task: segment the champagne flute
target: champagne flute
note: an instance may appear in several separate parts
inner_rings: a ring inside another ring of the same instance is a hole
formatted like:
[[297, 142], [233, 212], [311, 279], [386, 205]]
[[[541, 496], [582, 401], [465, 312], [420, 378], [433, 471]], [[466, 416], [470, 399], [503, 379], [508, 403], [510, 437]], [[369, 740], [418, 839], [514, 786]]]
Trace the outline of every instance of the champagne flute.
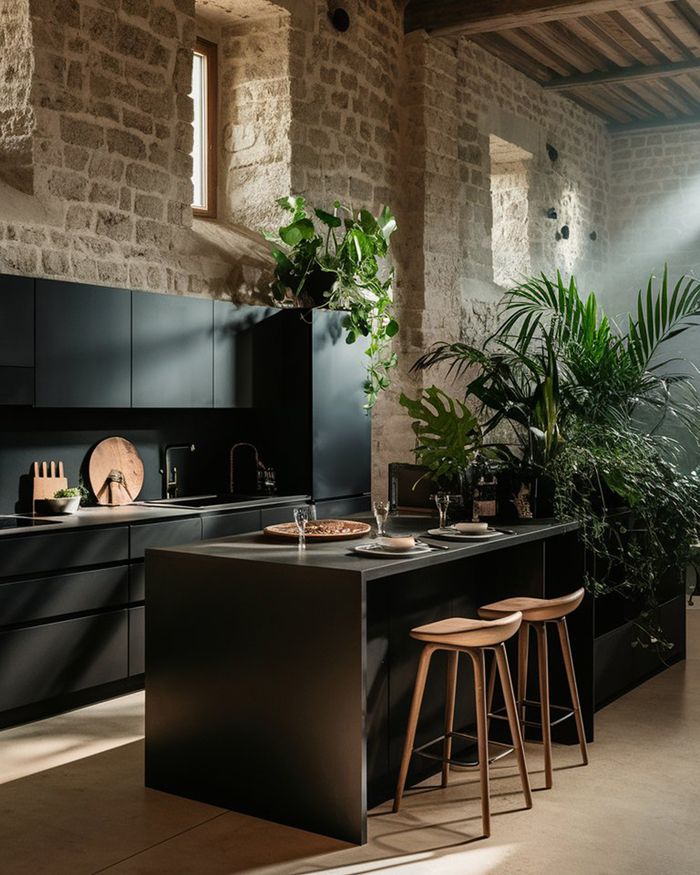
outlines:
[[443, 529], [447, 527], [447, 510], [450, 503], [450, 495], [445, 492], [439, 492], [435, 494], [435, 501], [439, 514], [439, 528]]
[[389, 515], [389, 501], [379, 499], [372, 502], [372, 507], [377, 526], [377, 535], [381, 537], [385, 536], [385, 525]]
[[300, 506], [294, 508], [293, 512], [295, 521], [299, 534], [299, 540], [298, 542], [299, 550], [304, 550], [306, 545], [305, 538], [305, 532], [307, 523], [309, 519], [309, 506]]

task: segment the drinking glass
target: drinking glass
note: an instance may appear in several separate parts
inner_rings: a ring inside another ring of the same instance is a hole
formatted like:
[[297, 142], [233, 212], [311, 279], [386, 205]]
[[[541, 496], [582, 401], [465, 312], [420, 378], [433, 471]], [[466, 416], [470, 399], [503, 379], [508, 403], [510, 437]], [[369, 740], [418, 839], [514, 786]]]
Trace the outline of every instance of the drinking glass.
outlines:
[[443, 529], [447, 527], [447, 510], [450, 503], [450, 494], [443, 492], [438, 492], [435, 496], [435, 501], [439, 514], [439, 528]]
[[307, 523], [309, 519], [309, 506], [301, 506], [299, 507], [295, 507], [293, 512], [295, 521], [299, 534], [299, 540], [298, 545], [300, 550], [305, 550], [305, 532]]
[[389, 515], [389, 502], [385, 500], [376, 500], [372, 502], [372, 507], [377, 526], [377, 533], [379, 537], [383, 537], [385, 534], [385, 525]]

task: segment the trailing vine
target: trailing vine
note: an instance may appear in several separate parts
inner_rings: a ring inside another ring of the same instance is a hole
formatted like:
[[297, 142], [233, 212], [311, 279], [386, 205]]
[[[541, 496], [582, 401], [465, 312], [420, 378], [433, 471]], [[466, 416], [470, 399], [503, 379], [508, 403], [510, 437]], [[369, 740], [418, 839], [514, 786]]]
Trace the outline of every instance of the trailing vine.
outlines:
[[292, 195], [278, 199], [277, 204], [290, 215], [290, 221], [275, 231], [263, 232], [266, 239], [272, 243], [272, 254], [275, 260], [275, 278], [271, 285], [271, 295], [282, 306], [322, 307], [348, 311], [344, 322], [347, 343], [354, 343], [360, 338], [366, 338], [367, 373], [364, 388], [367, 399], [366, 408], [373, 407], [380, 393], [390, 386], [390, 372], [399, 362], [390, 342], [400, 329], [393, 310], [393, 269], [384, 263], [389, 254], [389, 242], [397, 222], [387, 206], [376, 217], [366, 209], [355, 210], [336, 201], [332, 212], [308, 206], [304, 198]]

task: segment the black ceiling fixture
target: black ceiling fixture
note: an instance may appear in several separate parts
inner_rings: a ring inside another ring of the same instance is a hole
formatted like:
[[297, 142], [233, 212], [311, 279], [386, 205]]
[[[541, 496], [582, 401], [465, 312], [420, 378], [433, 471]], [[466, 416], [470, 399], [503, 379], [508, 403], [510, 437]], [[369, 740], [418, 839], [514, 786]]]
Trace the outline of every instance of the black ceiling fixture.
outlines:
[[339, 32], [346, 32], [350, 26], [350, 15], [346, 8], [333, 0], [329, 4], [328, 13], [332, 26]]
[[546, 146], [546, 150], [550, 161], [554, 163], [558, 160], [559, 154], [557, 149], [551, 144], [547, 143]]
[[554, 207], [550, 207], [547, 211], [545, 216], [549, 219], [553, 219], [553, 220], [557, 219], [557, 212], [555, 208]]
[[560, 232], [563, 239], [568, 239], [570, 235], [570, 230], [568, 225], [563, 225]]

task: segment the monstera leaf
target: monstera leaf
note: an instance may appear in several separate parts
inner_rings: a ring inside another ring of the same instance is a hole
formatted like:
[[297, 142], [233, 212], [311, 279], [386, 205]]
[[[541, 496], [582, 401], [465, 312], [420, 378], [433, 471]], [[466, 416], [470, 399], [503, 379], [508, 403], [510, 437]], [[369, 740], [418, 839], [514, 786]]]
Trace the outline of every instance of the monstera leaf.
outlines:
[[477, 419], [463, 403], [452, 398], [435, 386], [431, 386], [415, 401], [402, 393], [400, 399], [401, 404], [413, 419], [412, 427], [417, 439], [417, 444], [414, 450], [417, 462], [429, 468], [435, 478], [452, 477], [469, 467], [481, 442], [481, 429]]

